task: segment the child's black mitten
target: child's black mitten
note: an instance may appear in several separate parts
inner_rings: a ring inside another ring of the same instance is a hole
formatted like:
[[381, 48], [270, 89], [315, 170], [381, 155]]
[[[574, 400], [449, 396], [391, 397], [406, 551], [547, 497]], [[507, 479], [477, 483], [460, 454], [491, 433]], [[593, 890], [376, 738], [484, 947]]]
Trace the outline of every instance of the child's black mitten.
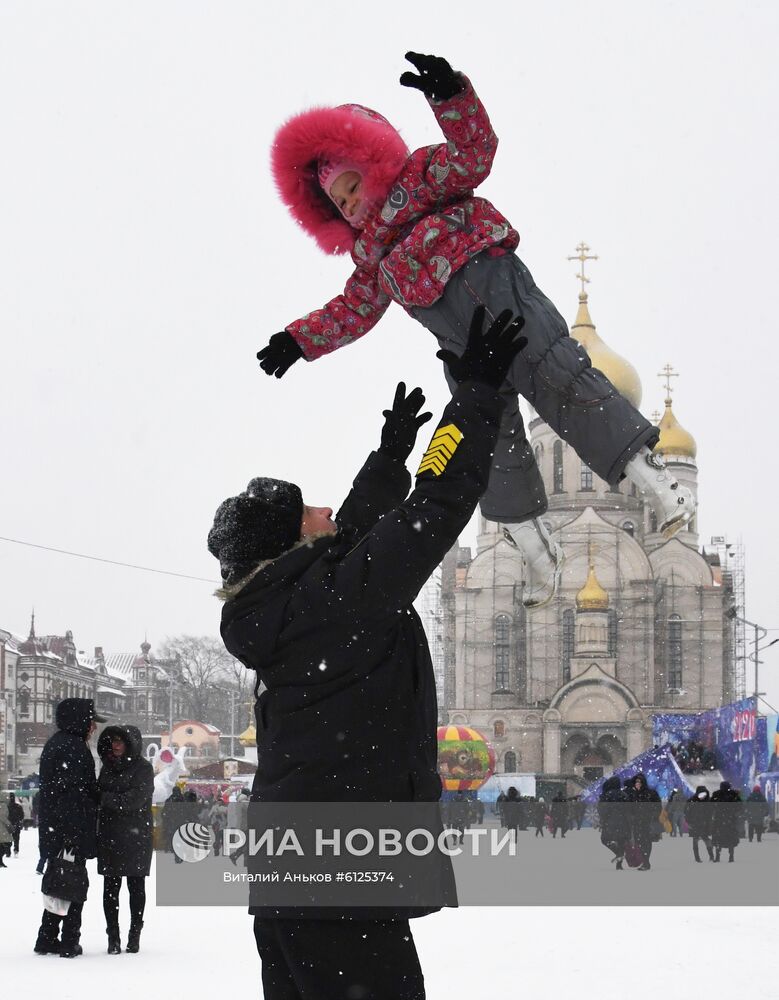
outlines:
[[406, 383], [400, 382], [397, 387], [391, 410], [383, 411], [385, 422], [381, 436], [380, 452], [399, 462], [404, 463], [413, 450], [419, 428], [433, 417], [431, 412], [424, 412], [420, 416], [419, 412], [426, 401], [421, 388], [415, 388], [406, 396]]
[[303, 354], [302, 350], [292, 336], [286, 330], [273, 335], [267, 346], [257, 353], [257, 357], [260, 362], [260, 366], [264, 372], [270, 376], [274, 375], [278, 378], [282, 377], [286, 372]]
[[460, 74], [452, 69], [446, 59], [431, 55], [426, 55], [407, 51], [405, 58], [414, 65], [419, 72], [419, 76], [411, 72], [404, 72], [400, 78], [401, 85], [421, 90], [428, 98], [438, 101], [449, 100], [464, 89], [463, 79]]
[[467, 344], [464, 353], [459, 357], [449, 350], [439, 350], [436, 355], [446, 364], [451, 375], [458, 384], [467, 381], [481, 382], [497, 389], [502, 385], [515, 357], [527, 344], [527, 337], [515, 338], [524, 325], [524, 317], [518, 317], [512, 321], [511, 310], [503, 310], [483, 335], [482, 331], [486, 309], [480, 305], [475, 311], [471, 322]]

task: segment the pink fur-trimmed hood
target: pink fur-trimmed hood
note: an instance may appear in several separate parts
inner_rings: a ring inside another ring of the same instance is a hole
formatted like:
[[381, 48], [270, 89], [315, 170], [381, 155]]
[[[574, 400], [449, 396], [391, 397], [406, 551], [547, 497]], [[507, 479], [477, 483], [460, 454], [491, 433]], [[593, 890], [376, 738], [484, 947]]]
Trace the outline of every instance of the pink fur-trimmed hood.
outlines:
[[366, 197], [373, 201], [384, 200], [408, 156], [408, 150], [398, 131], [378, 113], [359, 105], [349, 104], [331, 108], [314, 108], [292, 117], [277, 132], [272, 146], [271, 167], [277, 190], [295, 220], [314, 238], [321, 249], [330, 255], [351, 252], [357, 234], [320, 188], [316, 167], [320, 159], [346, 160], [359, 164], [363, 170], [363, 185]]

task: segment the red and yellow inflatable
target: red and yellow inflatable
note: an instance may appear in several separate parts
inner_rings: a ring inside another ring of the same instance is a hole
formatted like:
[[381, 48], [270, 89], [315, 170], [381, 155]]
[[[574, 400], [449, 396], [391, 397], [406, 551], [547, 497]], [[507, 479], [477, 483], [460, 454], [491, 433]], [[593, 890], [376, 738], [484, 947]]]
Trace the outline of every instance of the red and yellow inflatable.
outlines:
[[479, 788], [494, 772], [496, 761], [495, 753], [482, 734], [470, 727], [459, 725], [440, 726], [437, 731], [438, 747], [438, 768], [443, 788], [449, 791], [473, 791]]

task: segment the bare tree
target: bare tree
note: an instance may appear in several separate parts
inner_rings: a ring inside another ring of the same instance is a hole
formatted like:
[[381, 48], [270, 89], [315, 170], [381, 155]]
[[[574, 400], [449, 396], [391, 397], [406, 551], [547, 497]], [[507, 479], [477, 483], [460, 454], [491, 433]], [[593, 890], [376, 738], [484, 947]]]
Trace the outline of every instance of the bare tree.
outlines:
[[181, 635], [166, 638], [161, 653], [163, 658], [176, 661], [180, 680], [188, 697], [192, 716], [199, 721], [212, 723], [212, 714], [222, 715], [224, 698], [219, 693], [227, 687], [235, 687], [230, 672], [234, 662], [219, 639], [208, 636]]

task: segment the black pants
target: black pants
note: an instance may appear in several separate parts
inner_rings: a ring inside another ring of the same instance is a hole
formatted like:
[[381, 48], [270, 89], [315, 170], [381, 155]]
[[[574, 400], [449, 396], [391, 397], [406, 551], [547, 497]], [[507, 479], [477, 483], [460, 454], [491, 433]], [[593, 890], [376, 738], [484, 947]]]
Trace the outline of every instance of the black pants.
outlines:
[[[119, 910], [119, 897], [122, 881], [122, 876], [114, 876], [104, 875], [103, 908], [108, 932], [118, 932]], [[142, 924], [146, 900], [144, 876], [126, 876], [130, 900], [131, 924]]]
[[79, 943], [83, 903], [77, 903], [71, 902], [67, 913], [63, 918], [48, 911], [44, 910], [38, 936], [38, 944], [51, 944], [58, 940], [61, 926], [61, 945], [66, 948], [71, 948]]
[[748, 823], [748, 836], [749, 842], [753, 842], [753, 837], [756, 836], [758, 844], [761, 842], [763, 830], [763, 823]]
[[257, 947], [262, 963], [263, 1000], [425, 1000], [424, 981], [408, 920], [318, 920], [264, 919], [255, 916], [254, 931]]
[[[543, 481], [527, 436], [517, 401], [518, 393], [531, 403], [540, 417], [563, 439], [596, 474], [610, 483], [617, 483], [629, 459], [644, 445], [652, 446], [660, 433], [620, 394], [600, 371], [592, 368], [586, 352], [570, 337], [566, 322], [549, 299], [539, 290], [525, 264], [513, 253], [495, 259], [482, 252], [450, 277], [443, 296], [429, 308], [412, 308], [412, 315], [436, 336], [441, 347], [460, 356], [465, 347], [474, 307], [485, 304], [489, 322], [506, 308], [525, 319], [522, 335], [528, 338], [528, 346], [516, 358], [500, 391], [506, 402], [494, 451], [487, 490], [479, 503], [483, 516], [494, 521], [521, 521], [542, 515], [548, 505]], [[453, 391], [456, 384], [445, 366], [446, 380]]]
[[697, 836], [693, 834], [692, 836], [694, 857], [696, 861], [700, 861], [699, 846], [699, 842], [702, 840], [706, 848], [709, 858], [713, 859], [713, 851], [710, 838], [706, 836]]
[[13, 842], [13, 850], [16, 855], [19, 851], [19, 843], [20, 837], [21, 827], [18, 826], [14, 827], [12, 832]]

